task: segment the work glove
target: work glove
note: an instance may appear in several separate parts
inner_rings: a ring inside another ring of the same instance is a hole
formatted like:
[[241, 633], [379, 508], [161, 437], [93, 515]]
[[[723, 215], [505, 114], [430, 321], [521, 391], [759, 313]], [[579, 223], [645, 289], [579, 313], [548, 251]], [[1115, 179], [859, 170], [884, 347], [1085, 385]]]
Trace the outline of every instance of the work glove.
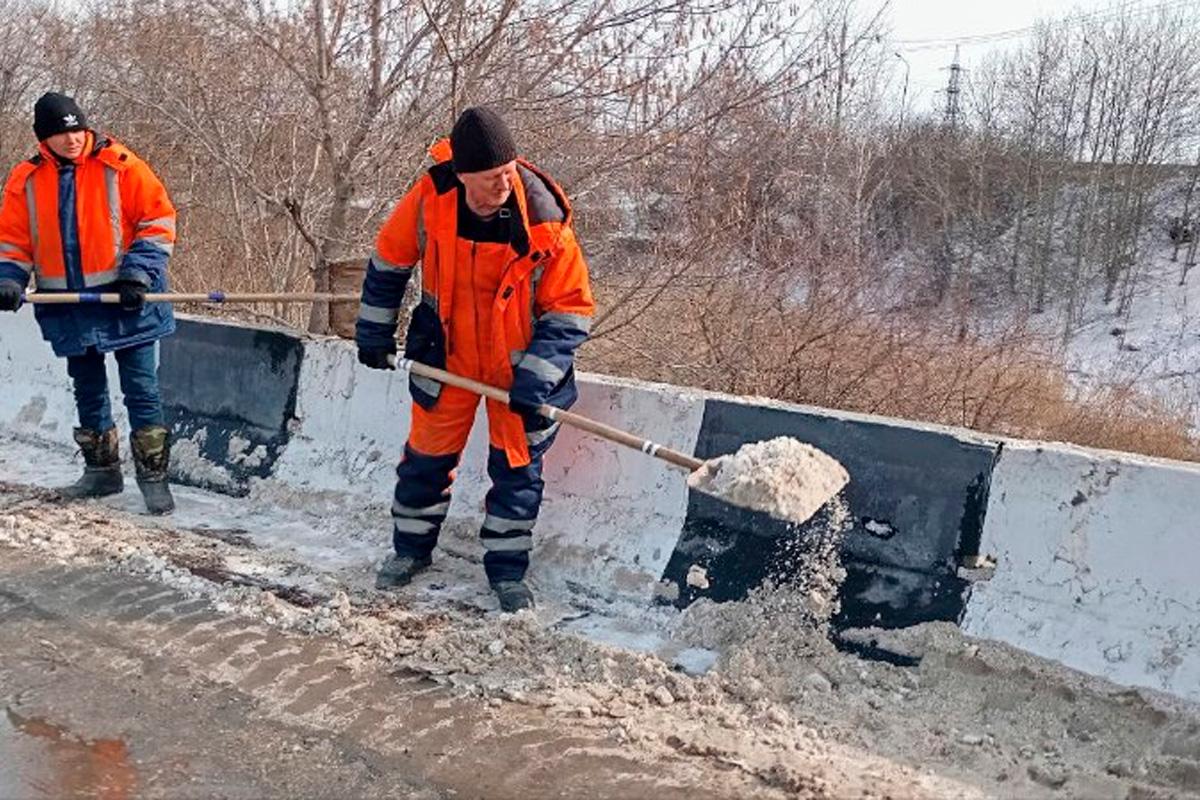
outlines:
[[357, 353], [359, 362], [364, 365], [372, 369], [389, 370], [395, 370], [395, 365], [389, 361], [395, 354], [395, 350], [359, 348]]
[[120, 281], [115, 284], [120, 296], [120, 306], [123, 311], [137, 311], [143, 308], [147, 292], [147, 287], [137, 281]]
[[540, 414], [538, 409], [542, 405], [542, 401], [523, 392], [518, 384], [514, 384], [509, 390], [509, 408], [523, 418], [527, 423], [536, 425], [540, 423], [545, 423], [546, 418]]
[[5, 311], [17, 311], [22, 303], [23, 289], [16, 281], [5, 279], [0, 281], [0, 310]]

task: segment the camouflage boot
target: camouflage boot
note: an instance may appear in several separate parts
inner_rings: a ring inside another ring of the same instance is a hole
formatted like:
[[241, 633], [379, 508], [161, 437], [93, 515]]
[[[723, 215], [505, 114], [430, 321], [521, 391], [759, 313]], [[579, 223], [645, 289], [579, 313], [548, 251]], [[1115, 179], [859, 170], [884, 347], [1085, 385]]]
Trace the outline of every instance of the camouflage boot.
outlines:
[[118, 430], [114, 427], [101, 434], [88, 428], [74, 428], [74, 438], [84, 457], [85, 463], [84, 473], [77, 482], [60, 490], [62, 495], [71, 499], [94, 498], [120, 493], [124, 487], [120, 463]]
[[175, 505], [167, 481], [170, 448], [169, 431], [163, 426], [154, 425], [141, 428], [132, 432], [130, 438], [137, 476], [137, 482], [145, 500], [148, 511], [152, 514], [167, 514], [174, 510]]

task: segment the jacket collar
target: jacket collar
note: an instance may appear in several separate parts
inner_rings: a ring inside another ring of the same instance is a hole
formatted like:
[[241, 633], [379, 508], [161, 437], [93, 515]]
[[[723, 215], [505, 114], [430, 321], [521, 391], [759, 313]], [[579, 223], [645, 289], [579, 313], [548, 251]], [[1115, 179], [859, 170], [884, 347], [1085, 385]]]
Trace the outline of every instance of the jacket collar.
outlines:
[[[519, 169], [515, 178], [513, 191], [521, 219], [521, 228], [511, 245], [520, 257], [524, 257], [532, 252], [546, 255], [557, 246], [563, 229], [569, 224], [572, 212], [565, 195], [555, 182], [527, 161], [518, 158], [517, 164], [537, 176], [555, 196], [564, 213], [564, 219], [560, 225], [531, 224], [527, 190]], [[429, 171], [436, 192], [442, 196], [460, 184], [452, 168], [452, 149], [448, 138], [441, 138], [429, 148], [429, 155], [435, 162]]]

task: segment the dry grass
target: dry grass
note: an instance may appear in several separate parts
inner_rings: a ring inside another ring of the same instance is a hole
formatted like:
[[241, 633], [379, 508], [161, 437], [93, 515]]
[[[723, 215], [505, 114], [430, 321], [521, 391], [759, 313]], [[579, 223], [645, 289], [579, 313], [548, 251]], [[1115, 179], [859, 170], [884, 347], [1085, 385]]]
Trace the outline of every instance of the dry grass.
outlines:
[[[1110, 385], [1087, 390], [1071, 385], [1061, 359], [1041, 340], [1019, 327], [985, 336], [967, 334], [953, 325], [921, 323], [920, 319], [863, 314], [848, 302], [784, 310], [758, 296], [759, 308], [707, 289], [667, 290], [648, 311], [641, 308], [632, 320], [614, 316], [618, 324], [603, 325], [581, 353], [581, 367], [594, 371], [713, 390], [962, 427], [1005, 436], [1064, 442], [1188, 461], [1200, 461], [1200, 440], [1190, 434], [1191, 407], [1171, 407], [1129, 385]], [[184, 310], [254, 323], [289, 324], [276, 307], [188, 307]], [[597, 287], [602, 309], [607, 299], [603, 286]]]
[[[1124, 451], [1187, 461], [1200, 461], [1200, 440], [1189, 434], [1191, 414], [1186, 410], [1168, 408], [1159, 401], [1139, 393], [1131, 387], [1115, 385], [1084, 393], [1072, 392], [1065, 388], [1042, 407], [1041, 412], [1035, 420], [1043, 438], [1065, 441], [1092, 447]], [[1014, 435], [1027, 436], [1034, 430], [1019, 420], [1008, 424]], [[1047, 377], [1050, 382], [1065, 383], [1061, 375], [1052, 374]]]
[[[891, 298], [881, 296], [876, 275], [859, 275], [851, 266], [841, 265], [822, 291], [797, 302], [783, 302], [791, 276], [738, 286], [713, 263], [700, 260], [676, 269], [674, 254], [641, 275], [597, 276], [595, 286], [602, 319], [581, 355], [581, 367], [599, 372], [840, 409], [970, 428], [982, 432], [1133, 452], [1200, 462], [1200, 440], [1190, 434], [1191, 407], [1169, 407], [1125, 384], [1083, 390], [1069, 382], [1062, 359], [1047, 342], [1019, 324], [983, 335], [972, 331], [972, 316], [943, 308], [880, 312]], [[261, 323], [296, 324], [295, 308], [265, 305], [253, 307], [188, 307], [190, 311]]]
[[703, 297], [675, 298], [673, 314], [647, 314], [608, 337], [601, 331], [582, 354], [587, 369], [739, 394], [971, 428], [986, 433], [1060, 442], [1200, 462], [1200, 441], [1190, 433], [1191, 407], [1170, 408], [1126, 385], [1084, 390], [1070, 384], [1061, 358], [1040, 339], [1019, 326], [981, 336], [956, 325], [913, 318], [870, 316], [845, 303], [787, 308], [765, 301], [766, 294], [719, 298], [707, 291]]

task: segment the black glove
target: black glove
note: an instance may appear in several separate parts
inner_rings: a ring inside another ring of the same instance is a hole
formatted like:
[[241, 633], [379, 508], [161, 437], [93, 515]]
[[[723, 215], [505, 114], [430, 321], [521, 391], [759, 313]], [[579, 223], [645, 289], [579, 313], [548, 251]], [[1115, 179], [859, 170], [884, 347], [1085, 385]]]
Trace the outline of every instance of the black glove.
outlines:
[[539, 411], [542, 402], [533, 398], [524, 397], [518, 386], [514, 385], [510, 390], [509, 408], [523, 418], [527, 423], [536, 424], [540, 422], [544, 422], [546, 418]]
[[147, 287], [136, 281], [120, 281], [116, 283], [120, 298], [120, 306], [123, 311], [139, 311], [144, 305], [147, 292]]
[[16, 281], [5, 279], [0, 281], [0, 310], [5, 311], [17, 311], [22, 303], [23, 289]]
[[368, 349], [360, 348], [358, 351], [358, 361], [371, 369], [394, 370], [395, 366], [390, 360], [395, 354], [395, 350], [379, 349]]

